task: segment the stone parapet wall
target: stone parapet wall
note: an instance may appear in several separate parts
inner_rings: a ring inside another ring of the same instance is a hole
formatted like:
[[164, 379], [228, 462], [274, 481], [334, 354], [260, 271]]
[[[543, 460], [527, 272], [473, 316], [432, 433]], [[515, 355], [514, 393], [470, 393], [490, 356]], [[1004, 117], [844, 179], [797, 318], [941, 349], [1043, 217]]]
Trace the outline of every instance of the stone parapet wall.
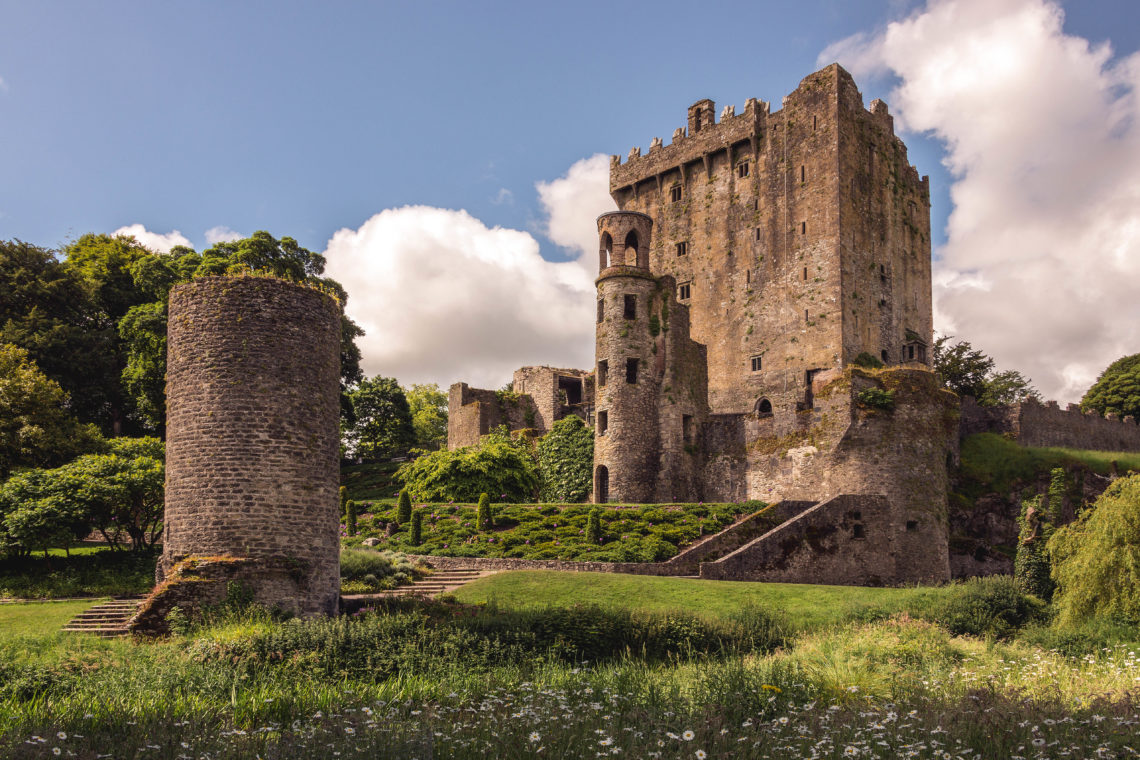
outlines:
[[478, 444], [480, 438], [503, 424], [511, 431], [535, 428], [538, 421], [536, 403], [530, 395], [522, 394], [503, 395], [495, 390], [472, 388], [465, 383], [455, 383], [449, 388], [448, 403], [448, 448], [452, 450]]
[[665, 562], [669, 565], [683, 565], [695, 569], [702, 562], [711, 561], [726, 555], [784, 522], [814, 506], [815, 502], [805, 501], [780, 501], [743, 518], [727, 528], [692, 545]]
[[1070, 404], [1064, 409], [1055, 401], [1042, 403], [1032, 399], [1018, 404], [982, 407], [972, 397], [962, 397], [959, 437], [982, 433], [992, 433], [1009, 436], [1024, 446], [1041, 447], [1059, 447], [1103, 451], [1140, 452], [1140, 427], [1132, 417], [1119, 418], [1114, 415], [1103, 417], [1095, 412], [1082, 412], [1078, 405]]

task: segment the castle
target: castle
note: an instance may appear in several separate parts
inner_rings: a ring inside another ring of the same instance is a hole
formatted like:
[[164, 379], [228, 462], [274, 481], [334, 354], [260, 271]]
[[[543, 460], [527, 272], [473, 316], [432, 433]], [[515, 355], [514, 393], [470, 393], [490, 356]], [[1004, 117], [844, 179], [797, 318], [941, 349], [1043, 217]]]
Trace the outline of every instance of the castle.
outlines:
[[948, 467], [958, 455], [959, 398], [940, 387], [930, 368], [933, 341], [929, 180], [910, 165], [885, 103], [875, 99], [867, 109], [851, 76], [835, 63], [805, 78], [774, 113], [768, 103], [749, 98], [740, 114], [727, 106], [717, 120], [714, 102], [704, 99], [689, 107], [687, 127], [675, 129], [670, 145], [655, 137], [647, 154], [634, 147], [626, 161], [611, 158], [610, 191], [620, 210], [598, 218], [596, 365], [593, 371], [528, 366], [516, 372], [510, 395], [453, 384], [449, 396], [449, 448], [469, 445], [497, 425], [543, 432], [564, 415], [577, 414], [595, 426], [594, 502], [744, 501], [748, 499], [804, 505], [763, 544], [700, 567], [702, 576], [860, 584], [941, 581], [950, 578], [947, 526]]

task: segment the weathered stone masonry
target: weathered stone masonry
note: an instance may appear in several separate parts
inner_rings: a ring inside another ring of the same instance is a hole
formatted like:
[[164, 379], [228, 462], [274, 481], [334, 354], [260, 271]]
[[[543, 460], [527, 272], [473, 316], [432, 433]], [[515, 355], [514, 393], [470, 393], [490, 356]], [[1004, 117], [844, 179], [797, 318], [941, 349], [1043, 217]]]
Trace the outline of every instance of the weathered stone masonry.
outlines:
[[[205, 277], [176, 287], [170, 295], [168, 330], [165, 546], [158, 570], [160, 585], [147, 606], [158, 612], [184, 596], [191, 605], [225, 592], [225, 579], [247, 584], [257, 601], [304, 615], [336, 613], [339, 596], [339, 542], [338, 538], [340, 309], [334, 298], [313, 289], [266, 277]], [[231, 558], [211, 564], [214, 592], [202, 591], [202, 557]], [[181, 585], [196, 589], [182, 595], [176, 567], [195, 571]], [[155, 628], [143, 610], [137, 628]]]

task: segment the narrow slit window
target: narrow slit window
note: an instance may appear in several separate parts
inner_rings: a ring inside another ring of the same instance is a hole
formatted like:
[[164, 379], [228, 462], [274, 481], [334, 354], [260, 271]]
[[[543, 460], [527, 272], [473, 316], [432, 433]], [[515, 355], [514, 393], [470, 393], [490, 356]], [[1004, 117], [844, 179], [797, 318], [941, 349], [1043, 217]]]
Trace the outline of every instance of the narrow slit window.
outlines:
[[806, 167], [803, 165], [801, 165], [800, 170], [800, 179], [801, 183], [806, 182]]
[[670, 202], [679, 202], [682, 198], [682, 188], [679, 184], [671, 187], [670, 192]]
[[801, 234], [806, 234], [806, 221], [802, 222], [801, 223]]
[[808, 277], [808, 268], [804, 266], [803, 270], [802, 275], [804, 281], [807, 281]]
[[637, 299], [635, 294], [626, 294], [624, 297], [624, 319], [631, 320], [636, 318], [637, 305]]
[[750, 284], [750, 270], [746, 270], [746, 284]]
[[760, 239], [761, 241], [762, 233], [761, 228], [756, 228], [755, 231], [755, 240], [759, 241]]
[[629, 384], [637, 384], [638, 374], [639, 360], [636, 358], [628, 358], [626, 364], [626, 382]]
[[597, 373], [597, 383], [598, 387], [603, 387], [606, 385], [608, 376], [608, 360], [602, 360], [598, 362]]
[[597, 322], [601, 324], [604, 320], [604, 299], [597, 299]]
[[687, 255], [687, 241], [683, 241], [676, 244], [676, 254], [678, 257]]
[[682, 415], [682, 437], [684, 445], [691, 445], [693, 442], [693, 415]]
[[597, 415], [597, 429], [598, 435], [604, 435], [608, 428], [608, 411], [599, 411]]
[[806, 308], [804, 311], [804, 319], [805, 323], [809, 321], [809, 312]]

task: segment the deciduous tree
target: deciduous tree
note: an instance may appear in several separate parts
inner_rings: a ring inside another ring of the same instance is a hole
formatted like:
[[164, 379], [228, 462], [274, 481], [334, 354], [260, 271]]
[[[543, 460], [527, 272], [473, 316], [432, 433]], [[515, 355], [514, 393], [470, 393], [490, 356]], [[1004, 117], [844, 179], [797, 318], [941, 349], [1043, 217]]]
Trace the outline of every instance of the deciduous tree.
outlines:
[[1140, 353], [1120, 358], [1106, 368], [1082, 398], [1081, 407], [1086, 410], [1094, 410], [1102, 414], [1113, 413], [1123, 416], [1132, 415], [1140, 420]]

